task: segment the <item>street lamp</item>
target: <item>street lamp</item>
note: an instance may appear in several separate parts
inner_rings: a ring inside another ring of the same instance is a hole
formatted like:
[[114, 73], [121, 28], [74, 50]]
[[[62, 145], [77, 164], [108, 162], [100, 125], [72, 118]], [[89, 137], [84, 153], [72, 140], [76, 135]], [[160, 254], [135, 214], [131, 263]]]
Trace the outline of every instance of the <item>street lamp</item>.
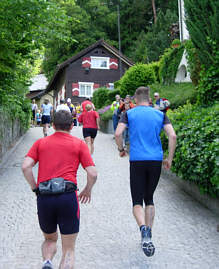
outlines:
[[119, 64], [120, 74], [120, 78], [122, 77], [122, 73], [121, 58], [121, 44], [120, 29], [120, 9], [119, 4], [118, 2], [117, 8], [118, 24], [118, 34], [119, 50], [119, 57], [120, 55], [119, 60]]

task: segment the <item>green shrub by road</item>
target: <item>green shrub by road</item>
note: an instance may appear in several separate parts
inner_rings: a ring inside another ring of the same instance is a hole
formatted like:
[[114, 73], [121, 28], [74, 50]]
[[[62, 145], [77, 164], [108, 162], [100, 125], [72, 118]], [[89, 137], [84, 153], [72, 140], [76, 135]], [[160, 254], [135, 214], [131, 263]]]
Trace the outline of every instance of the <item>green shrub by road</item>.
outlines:
[[[168, 115], [173, 125], [177, 135], [177, 144], [172, 170], [183, 179], [191, 181], [198, 185], [202, 193], [207, 193], [213, 196], [219, 195], [219, 123], [219, 105], [217, 104], [212, 107], [204, 108], [188, 104], [174, 111], [168, 111]], [[164, 150], [167, 150], [167, 141], [162, 133], [162, 138]]]

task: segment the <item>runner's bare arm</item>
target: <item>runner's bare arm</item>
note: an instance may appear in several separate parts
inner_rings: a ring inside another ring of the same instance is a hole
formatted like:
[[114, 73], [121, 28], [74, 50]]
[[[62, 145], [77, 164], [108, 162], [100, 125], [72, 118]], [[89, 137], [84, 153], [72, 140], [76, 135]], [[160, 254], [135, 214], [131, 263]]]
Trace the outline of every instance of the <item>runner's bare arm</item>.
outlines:
[[36, 183], [32, 170], [33, 166], [34, 168], [35, 162], [32, 158], [31, 158], [27, 156], [27, 158], [26, 156], [22, 165], [22, 169], [24, 176], [28, 183], [31, 187], [31, 188], [33, 191], [36, 187]]
[[99, 131], [100, 129], [100, 118], [98, 118], [100, 117], [96, 118], [96, 121], [97, 125]]
[[85, 168], [85, 169], [87, 173], [87, 183], [85, 187], [81, 192], [79, 195], [79, 201], [81, 201], [81, 203], [90, 203], [91, 199], [91, 191], [96, 181], [97, 177], [97, 171], [95, 167], [93, 166], [89, 166]]
[[122, 157], [126, 155], [122, 153], [125, 153], [120, 151], [124, 149], [123, 146], [123, 139], [122, 135], [124, 131], [126, 128], [126, 124], [122, 123], [119, 123], [115, 132], [115, 137], [116, 143], [118, 147], [118, 149], [120, 152], [120, 157]]
[[171, 168], [172, 162], [174, 156], [176, 145], [176, 139], [177, 137], [172, 125], [170, 124], [165, 124], [164, 126], [164, 130], [168, 137], [168, 156], [163, 162], [164, 168], [168, 170]]

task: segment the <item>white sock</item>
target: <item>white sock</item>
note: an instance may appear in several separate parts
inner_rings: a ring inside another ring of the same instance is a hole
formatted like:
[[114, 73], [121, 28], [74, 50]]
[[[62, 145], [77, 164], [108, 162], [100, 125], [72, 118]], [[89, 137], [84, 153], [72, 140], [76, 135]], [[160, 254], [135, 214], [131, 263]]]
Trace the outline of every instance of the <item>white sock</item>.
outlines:
[[48, 259], [44, 261], [43, 264], [46, 264], [48, 261], [51, 265], [52, 264], [51, 260]]

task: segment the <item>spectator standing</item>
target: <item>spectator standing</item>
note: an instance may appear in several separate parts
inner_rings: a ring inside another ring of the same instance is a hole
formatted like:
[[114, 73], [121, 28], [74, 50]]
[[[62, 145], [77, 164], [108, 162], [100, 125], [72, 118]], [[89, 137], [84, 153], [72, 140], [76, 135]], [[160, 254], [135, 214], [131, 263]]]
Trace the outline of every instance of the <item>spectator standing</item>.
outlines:
[[[55, 133], [50, 136], [37, 140], [28, 152], [22, 165], [22, 169], [25, 177], [31, 188], [37, 195], [37, 206], [39, 223], [45, 240], [42, 245], [43, 264], [42, 269], [53, 269], [52, 260], [56, 252], [56, 245], [58, 237], [57, 227], [58, 225], [61, 234], [62, 246], [62, 256], [59, 268], [62, 269], [66, 268], [73, 269], [74, 265], [75, 242], [79, 231], [79, 221], [80, 215], [78, 199], [83, 203], [89, 203], [91, 199], [91, 191], [97, 177], [97, 173], [87, 145], [81, 140], [69, 134], [73, 127], [71, 114], [67, 111], [61, 110], [55, 113], [53, 125]], [[77, 171], [80, 163], [87, 173], [87, 183], [85, 187], [77, 197]], [[33, 174], [33, 168], [39, 161], [38, 176], [37, 183]]]
[[[123, 145], [122, 134], [128, 123], [130, 139], [130, 183], [133, 206], [133, 214], [140, 229], [141, 237], [141, 246], [146, 256], [154, 256], [155, 248], [152, 242], [152, 227], [155, 215], [155, 210], [153, 198], [153, 195], [158, 183], [161, 171], [162, 161], [165, 169], [170, 169], [175, 151], [176, 141], [176, 134], [170, 122], [165, 113], [163, 113], [149, 106], [149, 87], [139, 87], [136, 91], [135, 95], [136, 107], [127, 111], [121, 118], [116, 131], [116, 142], [118, 146], [119, 153], [121, 157], [126, 155]], [[163, 162], [163, 152], [160, 137], [160, 133], [162, 128], [163, 128], [168, 137], [169, 155]], [[143, 209], [143, 200], [145, 205]]]
[[86, 104], [85, 111], [79, 116], [78, 121], [83, 124], [83, 136], [85, 140], [86, 144], [87, 144], [91, 154], [93, 154], [94, 150], [94, 140], [97, 134], [97, 130], [100, 129], [99, 124], [100, 120], [99, 115], [95, 110], [94, 112], [91, 104]]
[[111, 111], [113, 111], [113, 118], [112, 116], [113, 123], [114, 133], [117, 127], [119, 118], [118, 117], [118, 109], [120, 105], [120, 95], [117, 94], [115, 97], [116, 100], [112, 102], [114, 103], [111, 104]]
[[154, 108], [159, 110], [164, 113], [166, 113], [169, 108], [170, 104], [170, 102], [165, 98], [160, 98], [160, 96], [158, 92], [155, 92], [154, 95], [155, 100], [156, 100]]
[[42, 119], [43, 131], [44, 137], [46, 137], [48, 133], [49, 123], [50, 125], [51, 119], [51, 115], [53, 111], [53, 107], [51, 103], [50, 103], [48, 99], [45, 99], [44, 102], [41, 107]]
[[32, 127], [34, 127], [36, 122], [36, 115], [38, 108], [37, 103], [36, 105], [35, 99], [33, 99], [31, 104], [32, 114], [31, 121]]

